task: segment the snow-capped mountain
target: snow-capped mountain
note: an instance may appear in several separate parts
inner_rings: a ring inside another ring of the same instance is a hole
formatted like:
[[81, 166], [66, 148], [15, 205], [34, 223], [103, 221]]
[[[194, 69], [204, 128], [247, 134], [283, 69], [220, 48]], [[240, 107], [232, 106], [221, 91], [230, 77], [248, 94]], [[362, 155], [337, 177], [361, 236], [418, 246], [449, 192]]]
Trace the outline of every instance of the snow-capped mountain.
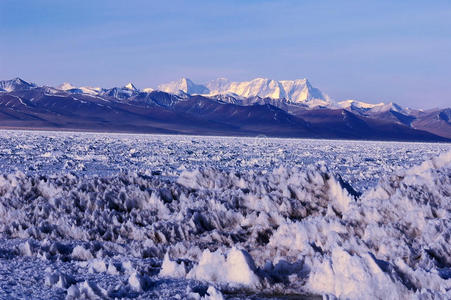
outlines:
[[312, 107], [319, 106], [327, 106], [332, 104], [330, 97], [311, 85], [307, 79], [287, 80], [278, 81], [264, 78], [257, 78], [249, 81], [233, 82], [225, 78], [219, 78], [209, 82], [205, 85], [197, 84], [186, 78], [185, 78], [165, 84], [159, 85], [157, 89], [170, 93], [178, 94], [181, 93], [206, 95], [210, 96], [223, 95], [229, 95], [247, 98], [257, 96], [262, 98], [283, 99], [290, 101], [288, 102], [307, 104]]
[[383, 106], [384, 104], [383, 102], [375, 104], [372, 104], [356, 100], [350, 99], [348, 100], [341, 101], [337, 103], [337, 106], [345, 109], [358, 110], [365, 110], [374, 109], [372, 108]]
[[[115, 98], [119, 100], [134, 100], [139, 94], [139, 101], [145, 98], [151, 93], [157, 90], [178, 96], [180, 100], [192, 95], [201, 95], [217, 101], [246, 106], [258, 104], [269, 104], [291, 112], [290, 107], [310, 108], [312, 109], [320, 107], [334, 109], [341, 108], [358, 113], [368, 115], [380, 115], [386, 112], [393, 112], [409, 115], [413, 111], [393, 103], [385, 103], [371, 104], [356, 100], [347, 100], [336, 103], [327, 95], [311, 85], [307, 79], [287, 80], [278, 81], [270, 79], [258, 78], [248, 81], [234, 82], [224, 78], [218, 78], [205, 84], [198, 84], [187, 78], [183, 78], [179, 80], [159, 85], [157, 89], [147, 88], [141, 90], [137, 89], [133, 83], [128, 83], [121, 87], [106, 88], [82, 86], [78, 87], [66, 82], [53, 89], [52, 94], [62, 91], [73, 94], [83, 94], [93, 96]], [[0, 81], [0, 91], [9, 92], [16, 90], [28, 90], [39, 86], [18, 78]]]
[[408, 115], [416, 111], [411, 109], [403, 107], [397, 104], [392, 102], [386, 103], [382, 102], [375, 104], [368, 103], [360, 101], [354, 100], [344, 100], [346, 101], [341, 101], [337, 103], [338, 107], [352, 111], [369, 114], [378, 114], [388, 112], [394, 112]]
[[130, 82], [124, 86], [124, 88], [132, 91], [138, 91], [138, 89]]
[[409, 114], [409, 109], [401, 107], [401, 106], [395, 103], [391, 102], [387, 103], [381, 103], [378, 105], [377, 105], [370, 109], [372, 113], [380, 113], [390, 111], [392, 111], [400, 113]]
[[115, 87], [107, 89], [102, 88], [98, 87], [76, 87], [71, 84], [66, 82], [57, 87], [58, 89], [74, 94], [86, 94], [96, 96], [100, 95], [103, 96], [107, 96], [119, 99], [126, 99], [140, 92], [136, 87], [135, 87], [133, 83], [129, 82], [125, 86], [121, 87]]
[[57, 87], [58, 89], [75, 94], [79, 94], [98, 95], [102, 90], [102, 88], [98, 87], [77, 87], [72, 85], [72, 84], [65, 82]]
[[109, 89], [105, 89], [99, 94], [119, 99], [127, 99], [134, 95], [138, 94], [139, 90], [131, 83], [129, 83], [122, 87], [116, 87]]
[[66, 91], [69, 90], [75, 89], [78, 87], [76, 87], [71, 84], [67, 82], [62, 83], [61, 85], [57, 86], [58, 89]]
[[215, 100], [241, 105], [248, 105], [268, 103], [277, 107], [283, 107], [288, 104], [299, 105], [309, 108], [325, 107], [334, 109], [341, 108], [355, 112], [369, 114], [376, 114], [391, 111], [407, 114], [411, 111], [394, 103], [382, 103], [373, 104], [355, 100], [347, 100], [336, 103], [326, 94], [322, 92], [317, 88], [313, 87], [307, 79], [287, 80], [278, 81], [264, 78], [257, 78], [249, 81], [235, 82], [229, 80], [225, 78], [218, 78], [205, 84], [198, 84], [187, 78], [182, 78], [179, 80], [160, 85], [155, 89], [151, 88], [137, 89], [131, 82], [122, 87], [115, 87], [107, 89], [103, 88], [83, 87], [76, 87], [69, 83], [64, 83], [58, 87], [58, 89], [75, 94], [86, 94], [98, 96], [106, 96], [124, 100], [141, 93], [148, 94], [158, 90], [167, 93], [185, 97], [189, 95], [200, 95], [208, 97]]
[[159, 85], [157, 88], [158, 90], [163, 91], [168, 93], [177, 94], [183, 93], [188, 94], [209, 94], [209, 92], [208, 88], [203, 85], [196, 84], [189, 79], [187, 78], [181, 78], [180, 80], [174, 81], [164, 84]]
[[20, 90], [28, 90], [33, 88], [37, 86], [36, 85], [32, 83], [27, 82], [17, 77], [11, 80], [6, 80], [0, 81], [0, 91], [13, 92], [11, 91]]

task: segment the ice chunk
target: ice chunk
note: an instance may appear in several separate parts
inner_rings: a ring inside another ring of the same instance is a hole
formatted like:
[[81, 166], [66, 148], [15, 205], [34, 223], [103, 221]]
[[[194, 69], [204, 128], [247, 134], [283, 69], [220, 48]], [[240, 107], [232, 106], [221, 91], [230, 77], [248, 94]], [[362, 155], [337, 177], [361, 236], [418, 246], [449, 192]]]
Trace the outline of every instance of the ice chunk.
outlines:
[[131, 261], [129, 260], [125, 260], [127, 261], [123, 261], [121, 264], [122, 269], [128, 274], [132, 274], [136, 272], [135, 268], [133, 266]]
[[57, 273], [47, 274], [45, 278], [45, 283], [47, 286], [61, 288], [65, 289], [76, 282], [75, 279], [68, 275], [63, 274], [56, 272]]
[[213, 286], [209, 286], [207, 290], [207, 295], [205, 295], [204, 299], [207, 300], [222, 300], [224, 299], [222, 293], [219, 291], [214, 287]]
[[73, 249], [72, 253], [72, 257], [75, 259], [85, 261], [92, 259], [93, 259], [93, 256], [90, 251], [85, 249], [83, 246], [79, 245], [78, 245]]
[[68, 300], [76, 299], [80, 299], [81, 294], [79, 289], [77, 285], [73, 285], [68, 288], [66, 298]]
[[333, 249], [331, 258], [323, 262], [315, 261], [311, 274], [307, 283], [307, 287], [313, 292], [323, 294], [330, 294], [342, 299], [399, 299], [408, 298], [409, 292], [404, 286], [395, 284], [391, 279], [379, 266], [369, 254], [357, 255], [352, 255], [341, 248], [337, 247]]
[[247, 252], [234, 247], [229, 250], [226, 257], [218, 251], [212, 253], [207, 249], [203, 251], [199, 264], [190, 271], [187, 277], [190, 278], [212, 282], [224, 283], [233, 285], [244, 286], [252, 288], [258, 288], [260, 285], [260, 280], [254, 271], [256, 270], [253, 260]]
[[29, 241], [27, 241], [19, 245], [19, 249], [20, 253], [24, 256], [32, 256], [32, 248]]
[[329, 197], [331, 198], [332, 202], [332, 206], [335, 211], [342, 214], [346, 212], [347, 211], [349, 207], [349, 203], [352, 201], [347, 191], [344, 189], [342, 187], [336, 179], [332, 177], [327, 181], [329, 185]]
[[113, 275], [118, 275], [119, 273], [119, 272], [116, 267], [113, 263], [111, 263], [108, 265], [107, 272], [108, 274]]
[[89, 266], [89, 270], [91, 273], [95, 273], [106, 272], [107, 270], [107, 266], [105, 262], [101, 259], [94, 259], [90, 262]]
[[164, 276], [178, 278], [183, 278], [186, 276], [186, 272], [185, 265], [182, 261], [180, 264], [175, 261], [171, 261], [167, 252], [164, 257], [164, 258], [161, 270], [159, 274], [160, 276]]
[[135, 272], [129, 276], [128, 283], [132, 290], [133, 290], [137, 292], [141, 292], [145, 291], [150, 288], [151, 283], [150, 279], [148, 276], [144, 275], [140, 275], [136, 272]]
[[99, 287], [93, 282], [88, 281], [85, 281], [78, 283], [75, 285], [70, 286], [68, 290], [67, 289], [67, 294], [66, 299], [102, 299], [107, 298], [106, 296], [107, 294], [105, 290], [100, 287]]

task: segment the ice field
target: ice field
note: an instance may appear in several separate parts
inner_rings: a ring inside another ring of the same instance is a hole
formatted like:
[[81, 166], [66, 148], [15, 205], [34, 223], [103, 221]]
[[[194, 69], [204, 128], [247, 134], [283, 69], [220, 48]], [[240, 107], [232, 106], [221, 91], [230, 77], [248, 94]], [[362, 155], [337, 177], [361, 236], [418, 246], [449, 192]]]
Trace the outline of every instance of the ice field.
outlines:
[[442, 144], [249, 138], [112, 134], [0, 131], [0, 298], [67, 299], [150, 298], [173, 299], [300, 299], [333, 298], [348, 299], [451, 299], [451, 144]]

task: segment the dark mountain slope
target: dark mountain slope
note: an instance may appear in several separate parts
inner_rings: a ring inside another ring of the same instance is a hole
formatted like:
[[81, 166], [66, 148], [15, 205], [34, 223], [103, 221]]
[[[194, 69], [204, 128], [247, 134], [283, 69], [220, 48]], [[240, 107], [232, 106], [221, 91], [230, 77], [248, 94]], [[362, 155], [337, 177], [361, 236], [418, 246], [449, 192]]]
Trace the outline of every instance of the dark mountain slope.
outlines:
[[451, 139], [451, 108], [446, 108], [448, 109], [443, 109], [426, 112], [421, 112], [417, 117], [412, 123], [412, 127], [420, 130], [424, 130], [440, 136], [442, 136]]
[[352, 139], [388, 140], [408, 140], [425, 141], [445, 141], [448, 139], [440, 137], [428, 132], [414, 129], [405, 125], [384, 120], [379, 120], [372, 118], [355, 114], [347, 110], [341, 109], [318, 109], [314, 110], [306, 110], [298, 111], [295, 115], [310, 123], [324, 133], [329, 132], [331, 137], [338, 138], [346, 137]]

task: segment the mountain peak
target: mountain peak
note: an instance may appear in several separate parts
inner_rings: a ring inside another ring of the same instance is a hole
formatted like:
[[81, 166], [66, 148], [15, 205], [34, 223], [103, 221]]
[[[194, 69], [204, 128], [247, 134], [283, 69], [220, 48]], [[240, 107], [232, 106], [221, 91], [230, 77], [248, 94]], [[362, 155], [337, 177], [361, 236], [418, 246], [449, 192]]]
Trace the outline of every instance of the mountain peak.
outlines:
[[373, 109], [372, 107], [371, 111], [377, 113], [389, 111], [392, 111], [400, 113], [405, 113], [407, 112], [406, 109], [397, 104], [393, 102], [388, 102], [390, 103], [380, 103], [383, 105], [376, 105]]
[[24, 80], [19, 77], [16, 77], [10, 80], [7, 81], [10, 81], [11, 83], [23, 85], [33, 86], [35, 85]]
[[204, 85], [196, 84], [188, 78], [184, 77], [181, 78], [181, 79], [164, 84], [162, 84], [158, 86], [158, 90], [160, 90], [169, 93], [178, 94], [182, 93], [191, 94], [208, 94], [209, 92], [208, 88]]
[[22, 90], [26, 89], [27, 90], [36, 87], [36, 85], [32, 83], [30, 83], [18, 77], [8, 80], [0, 81], [0, 89], [10, 92], [16, 90]]
[[352, 99], [348, 99], [348, 100], [341, 101], [337, 103], [339, 107], [346, 109], [364, 109], [362, 110], [372, 109], [376, 107], [381, 107], [385, 105], [386, 104], [382, 102], [377, 104], [373, 104], [360, 101]]
[[57, 87], [58, 89], [66, 91], [67, 90], [75, 89], [76, 87], [71, 84], [67, 82], [65, 82], [63, 83]]
[[123, 87], [129, 90], [136, 91], [137, 91], [137, 88], [130, 82]]
[[24, 83], [29, 84], [29, 83], [18, 77], [15, 78], [10, 81], [13, 81], [15, 83], [22, 83], [22, 84]]

